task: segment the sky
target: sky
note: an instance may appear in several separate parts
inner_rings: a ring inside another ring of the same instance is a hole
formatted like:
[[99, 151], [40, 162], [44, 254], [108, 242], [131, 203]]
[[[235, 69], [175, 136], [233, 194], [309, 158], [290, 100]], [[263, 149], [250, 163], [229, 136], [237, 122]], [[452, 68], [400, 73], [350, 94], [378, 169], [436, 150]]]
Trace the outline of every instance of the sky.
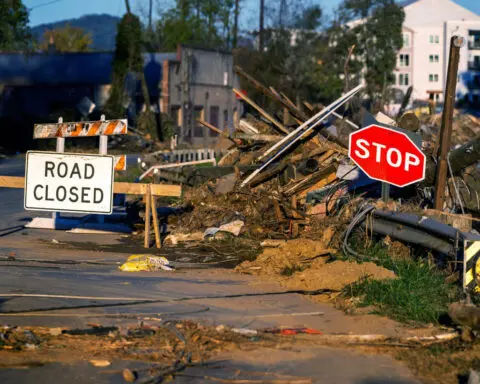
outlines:
[[[67, 19], [76, 18], [86, 14], [96, 14], [105, 13], [116, 16], [122, 16], [125, 12], [125, 4], [124, 0], [23, 0], [26, 7], [30, 9], [30, 25], [35, 26], [41, 24]], [[256, 22], [256, 17], [252, 19], [256, 12], [258, 0], [244, 0], [245, 7], [242, 12], [243, 24], [250, 24]], [[480, 15], [480, 0], [454, 0], [459, 4], [472, 11]], [[314, 0], [319, 3], [328, 15], [331, 15], [332, 11], [339, 4], [341, 0]], [[131, 8], [135, 13], [139, 13], [147, 7], [148, 0], [130, 0]], [[154, 0], [158, 7], [164, 6], [168, 6], [171, 2], [167, 0]]]

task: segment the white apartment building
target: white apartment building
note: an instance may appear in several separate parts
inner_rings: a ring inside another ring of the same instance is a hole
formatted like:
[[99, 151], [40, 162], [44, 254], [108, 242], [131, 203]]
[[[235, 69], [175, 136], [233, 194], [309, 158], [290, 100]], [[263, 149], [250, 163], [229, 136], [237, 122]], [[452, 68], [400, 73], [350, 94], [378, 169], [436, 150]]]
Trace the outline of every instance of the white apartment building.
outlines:
[[480, 105], [480, 16], [462, 7], [451, 0], [410, 0], [402, 4], [406, 16], [403, 29], [404, 44], [398, 55], [395, 73], [395, 87], [405, 92], [409, 86], [413, 86], [412, 100], [423, 100], [434, 99], [438, 101], [443, 101], [443, 93], [445, 88], [447, 72], [450, 40], [453, 35], [463, 36], [466, 41], [460, 52], [459, 73], [457, 87], [457, 100], [465, 99], [474, 104]]

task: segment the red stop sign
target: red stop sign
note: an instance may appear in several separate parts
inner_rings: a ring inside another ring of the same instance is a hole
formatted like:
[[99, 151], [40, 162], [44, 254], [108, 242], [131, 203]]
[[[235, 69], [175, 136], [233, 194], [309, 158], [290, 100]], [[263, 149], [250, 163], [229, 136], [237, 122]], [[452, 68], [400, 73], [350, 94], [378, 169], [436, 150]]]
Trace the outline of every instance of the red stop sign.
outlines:
[[395, 130], [377, 125], [371, 125], [350, 134], [349, 141], [349, 156], [370, 178], [388, 183], [400, 187], [404, 187], [413, 183], [419, 182], [425, 178], [425, 170], [426, 160], [425, 156], [422, 152], [406, 134]]

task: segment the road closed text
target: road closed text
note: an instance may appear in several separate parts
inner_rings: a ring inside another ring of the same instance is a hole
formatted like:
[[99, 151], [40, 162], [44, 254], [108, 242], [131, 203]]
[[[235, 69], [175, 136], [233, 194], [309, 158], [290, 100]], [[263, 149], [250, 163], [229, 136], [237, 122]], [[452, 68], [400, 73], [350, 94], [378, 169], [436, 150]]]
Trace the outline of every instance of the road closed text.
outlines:
[[103, 190], [99, 188], [72, 186], [68, 188], [63, 185], [59, 185], [55, 189], [50, 187], [48, 183], [48, 178], [73, 179], [81, 180], [82, 179], [92, 179], [95, 175], [95, 168], [90, 164], [84, 164], [74, 163], [70, 170], [67, 163], [61, 162], [57, 164], [52, 161], [45, 161], [45, 184], [38, 184], [34, 186], [33, 195], [36, 200], [54, 201], [63, 202], [67, 200], [73, 203], [79, 202], [84, 203], [90, 203], [101, 204], [105, 196]]
[[27, 162], [25, 196], [25, 208], [33, 210], [45, 210], [92, 213], [111, 213], [112, 198], [113, 158], [109, 156], [47, 153], [43, 152], [28, 152], [27, 157]]

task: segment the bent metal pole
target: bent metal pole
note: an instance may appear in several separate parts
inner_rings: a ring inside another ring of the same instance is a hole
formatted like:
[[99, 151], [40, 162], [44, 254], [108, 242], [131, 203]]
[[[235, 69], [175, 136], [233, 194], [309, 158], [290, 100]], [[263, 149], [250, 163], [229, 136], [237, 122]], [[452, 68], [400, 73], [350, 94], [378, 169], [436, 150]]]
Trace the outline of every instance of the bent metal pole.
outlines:
[[281, 140], [271, 147], [263, 154], [259, 158], [258, 160], [261, 160], [269, 155], [273, 151], [278, 148], [283, 144], [303, 130], [305, 130], [309, 125], [318, 120], [321, 119], [320, 121], [324, 120], [326, 117], [325, 115], [338, 103], [340, 103], [334, 110], [338, 108], [343, 104], [344, 100], [347, 100], [354, 95], [366, 85], [361, 84], [350, 91], [323, 109], [286, 136]]
[[[319, 113], [311, 119], [309, 121], [317, 117], [317, 121], [309, 127], [306, 126], [307, 122], [303, 124], [273, 147], [279, 148], [278, 147], [296, 134], [296, 136], [281, 149], [269, 159], [259, 168], [253, 172], [242, 182], [241, 187], [245, 186], [249, 183], [270, 164], [279, 158], [281, 154], [282, 154], [303, 137], [317, 126], [337, 109], [353, 97], [353, 96], [366, 86], [361, 84], [333, 103], [320, 112], [324, 114], [324, 116], [318, 118]], [[272, 147], [269, 151], [271, 152]]]

